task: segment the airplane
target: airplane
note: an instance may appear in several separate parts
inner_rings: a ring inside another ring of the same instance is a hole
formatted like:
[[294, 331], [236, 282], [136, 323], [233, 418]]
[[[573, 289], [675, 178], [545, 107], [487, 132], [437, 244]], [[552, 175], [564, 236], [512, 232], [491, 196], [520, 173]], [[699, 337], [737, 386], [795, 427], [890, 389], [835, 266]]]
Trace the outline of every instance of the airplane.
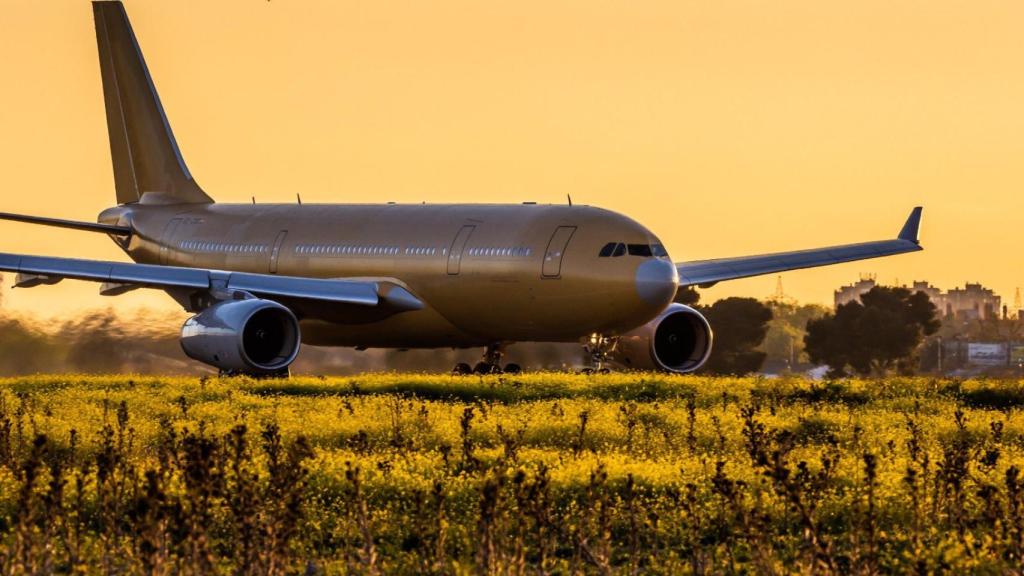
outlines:
[[4, 213], [0, 219], [107, 234], [133, 263], [0, 253], [0, 270], [17, 273], [15, 287], [50, 285], [67, 278], [98, 282], [101, 295], [116, 295], [140, 288], [163, 290], [192, 315], [181, 328], [183, 353], [228, 375], [286, 376], [302, 344], [358, 348], [483, 348], [483, 357], [475, 367], [458, 364], [455, 373], [519, 372], [519, 365], [500, 365], [507, 346], [520, 342], [578, 342], [585, 347], [595, 367], [689, 373], [707, 361], [713, 341], [712, 327], [698, 311], [675, 300], [685, 287], [709, 287], [721, 281], [923, 250], [918, 238], [922, 209], [916, 206], [895, 239], [789, 252], [675, 263], [655, 234], [628, 216], [592, 206], [535, 204], [218, 204], [197, 184], [183, 159], [123, 5], [118, 1], [92, 2], [117, 204], [99, 213], [97, 223]]

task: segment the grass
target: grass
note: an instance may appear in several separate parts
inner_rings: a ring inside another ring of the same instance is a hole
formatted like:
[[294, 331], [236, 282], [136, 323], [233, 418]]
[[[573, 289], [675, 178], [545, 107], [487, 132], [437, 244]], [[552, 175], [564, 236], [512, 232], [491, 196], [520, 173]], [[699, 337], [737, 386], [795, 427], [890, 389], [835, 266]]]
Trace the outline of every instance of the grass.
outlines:
[[584, 376], [544, 373], [502, 377], [452, 377], [406, 374], [266, 381], [128, 376], [43, 376], [0, 379], [0, 565], [5, 573], [42, 572], [109, 573], [576, 573], [863, 572], [1012, 572], [1020, 568], [1024, 551], [1024, 424], [1024, 386], [1014, 381], [957, 381], [916, 378], [816, 382], [799, 379], [713, 378], [641, 374]]

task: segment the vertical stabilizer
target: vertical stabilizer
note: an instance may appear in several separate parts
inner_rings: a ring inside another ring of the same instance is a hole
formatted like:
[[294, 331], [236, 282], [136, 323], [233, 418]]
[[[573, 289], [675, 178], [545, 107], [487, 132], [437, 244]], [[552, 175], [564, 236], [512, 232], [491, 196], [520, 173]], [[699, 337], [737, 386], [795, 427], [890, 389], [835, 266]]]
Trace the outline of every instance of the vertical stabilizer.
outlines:
[[96, 1], [93, 5], [108, 129], [114, 172], [117, 200], [119, 204], [138, 202], [144, 194], [153, 193], [149, 198], [162, 203], [209, 203], [213, 200], [204, 193], [191, 176], [178, 147], [124, 8], [120, 1]]

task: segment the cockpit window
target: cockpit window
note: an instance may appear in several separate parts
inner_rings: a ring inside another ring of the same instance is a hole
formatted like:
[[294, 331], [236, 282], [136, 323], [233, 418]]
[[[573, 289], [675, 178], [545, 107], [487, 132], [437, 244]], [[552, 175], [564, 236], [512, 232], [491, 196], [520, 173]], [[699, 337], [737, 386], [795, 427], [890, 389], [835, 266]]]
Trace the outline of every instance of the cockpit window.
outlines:
[[644, 244], [628, 244], [628, 252], [631, 256], [650, 257], [652, 256], [652, 250], [650, 245]]
[[644, 244], [630, 244], [610, 242], [602, 247], [599, 253], [599, 257], [620, 257], [629, 254], [628, 255], [648, 258], [653, 256], [660, 257], [667, 257], [668, 253], [661, 244], [650, 245]]

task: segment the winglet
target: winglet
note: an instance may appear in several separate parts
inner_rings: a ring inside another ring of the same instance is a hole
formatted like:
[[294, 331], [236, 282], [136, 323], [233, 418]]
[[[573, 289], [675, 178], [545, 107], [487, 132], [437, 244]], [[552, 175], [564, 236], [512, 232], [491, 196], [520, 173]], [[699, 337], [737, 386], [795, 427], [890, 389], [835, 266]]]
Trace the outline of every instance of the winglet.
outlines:
[[911, 213], [900, 232], [897, 239], [910, 241], [916, 244], [919, 244], [919, 231], [922, 213], [922, 207], [918, 206], [913, 209]]

